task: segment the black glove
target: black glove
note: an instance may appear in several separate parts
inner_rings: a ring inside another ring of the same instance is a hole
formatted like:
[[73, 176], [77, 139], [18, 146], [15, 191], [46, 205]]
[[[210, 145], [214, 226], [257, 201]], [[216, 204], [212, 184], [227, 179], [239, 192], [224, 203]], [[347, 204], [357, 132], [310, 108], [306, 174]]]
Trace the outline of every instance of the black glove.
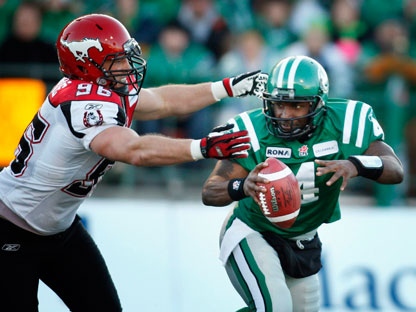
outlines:
[[244, 158], [248, 156], [247, 151], [250, 147], [250, 140], [247, 130], [243, 130], [235, 132], [224, 133], [224, 131], [232, 129], [235, 125], [230, 124], [219, 126], [214, 128], [208, 136], [200, 140], [200, 146], [201, 152], [204, 158], [214, 158], [218, 159], [235, 158]]

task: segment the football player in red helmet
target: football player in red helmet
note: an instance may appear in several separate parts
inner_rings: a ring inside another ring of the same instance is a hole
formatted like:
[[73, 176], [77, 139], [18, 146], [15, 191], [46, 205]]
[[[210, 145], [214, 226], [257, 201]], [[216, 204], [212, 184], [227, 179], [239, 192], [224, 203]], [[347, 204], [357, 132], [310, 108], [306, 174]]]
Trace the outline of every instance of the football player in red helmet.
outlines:
[[[141, 48], [134, 38], [132, 38], [124, 26], [117, 20], [108, 16], [95, 14], [82, 17], [75, 20], [62, 30], [56, 43], [61, 72], [67, 77], [90, 82], [112, 89], [118, 93], [124, 95], [128, 95], [130, 91], [128, 87], [133, 88], [135, 94], [139, 93], [146, 71], [146, 62], [141, 56]], [[127, 62], [129, 66], [121, 68], [117, 67], [117, 64]]]
[[22, 136], [15, 153], [15, 159], [0, 172], [0, 263], [2, 269], [0, 288], [0, 311], [38, 311], [37, 291], [39, 279], [50, 287], [72, 311], [121, 311], [121, 304], [104, 260], [93, 240], [83, 227], [77, 212], [78, 208], [91, 193], [104, 174], [118, 161], [138, 166], [157, 166], [175, 164], [208, 158], [244, 158], [249, 147], [247, 131], [229, 132], [231, 126], [218, 127], [203, 139], [176, 139], [154, 134], [140, 136], [130, 128], [133, 119], [149, 120], [192, 113], [214, 103], [224, 97], [259, 94], [265, 80], [260, 71], [248, 73], [214, 82], [209, 82], [192, 85], [171, 85], [146, 89], [141, 87], [146, 71], [146, 61], [142, 58], [140, 46], [118, 20], [106, 15], [94, 14], [80, 17], [68, 24], [59, 35], [56, 46], [61, 70], [65, 77], [53, 88]]

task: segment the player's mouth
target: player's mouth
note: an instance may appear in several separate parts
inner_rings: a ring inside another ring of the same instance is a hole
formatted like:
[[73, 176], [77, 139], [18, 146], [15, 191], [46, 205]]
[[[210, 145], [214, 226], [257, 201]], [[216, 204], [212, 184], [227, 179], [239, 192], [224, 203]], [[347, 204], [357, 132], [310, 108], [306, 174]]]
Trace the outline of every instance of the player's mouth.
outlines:
[[282, 131], [286, 132], [290, 132], [293, 128], [293, 124], [289, 122], [290, 123], [279, 123], [279, 127]]

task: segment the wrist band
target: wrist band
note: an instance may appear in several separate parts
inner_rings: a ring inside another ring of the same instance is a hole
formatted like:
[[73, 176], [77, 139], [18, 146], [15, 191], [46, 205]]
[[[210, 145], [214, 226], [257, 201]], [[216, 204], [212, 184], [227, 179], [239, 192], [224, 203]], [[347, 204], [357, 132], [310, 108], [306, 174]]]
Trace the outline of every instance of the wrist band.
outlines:
[[213, 95], [217, 102], [218, 101], [228, 96], [228, 94], [226, 90], [222, 81], [219, 81], [211, 83], [211, 91]]
[[190, 146], [190, 152], [192, 157], [195, 161], [198, 160], [204, 159], [203, 154], [202, 155], [200, 144], [201, 140], [192, 140]]
[[233, 201], [238, 201], [248, 196], [244, 193], [244, 187], [243, 189], [244, 183], [244, 182], [246, 178], [239, 178], [237, 179], [231, 179], [228, 184], [228, 193], [230, 197]]
[[380, 157], [376, 156], [356, 155], [348, 156], [348, 160], [352, 162], [356, 167], [358, 172], [358, 176], [361, 176], [369, 179], [376, 180], [380, 177], [383, 172], [384, 166], [382, 161]]

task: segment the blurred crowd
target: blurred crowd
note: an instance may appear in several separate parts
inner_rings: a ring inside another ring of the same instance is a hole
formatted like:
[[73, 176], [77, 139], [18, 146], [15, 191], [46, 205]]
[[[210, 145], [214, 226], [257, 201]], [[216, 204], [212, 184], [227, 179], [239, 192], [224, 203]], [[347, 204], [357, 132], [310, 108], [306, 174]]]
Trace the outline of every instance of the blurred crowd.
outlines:
[[[148, 87], [171, 83], [192, 83], [217, 79], [260, 68], [266, 73], [277, 60], [288, 55], [301, 54], [313, 57], [323, 65], [330, 78], [330, 97], [344, 97], [364, 101], [372, 105], [386, 133], [386, 141], [395, 148], [405, 163], [407, 170], [407, 192], [409, 196], [416, 196], [416, 104], [415, 100], [416, 66], [416, 0], [226, 0], [53, 0], [0, 0], [0, 77], [19, 76], [32, 76], [45, 80], [51, 87], [60, 77], [54, 44], [59, 32], [68, 22], [81, 15], [91, 13], [103, 13], [111, 15], [120, 20], [141, 45], [144, 55], [148, 62], [148, 70], [144, 85]], [[214, 126], [224, 122], [236, 113], [262, 105], [260, 99], [250, 98], [240, 99], [230, 98], [183, 119], [169, 119], [144, 123], [134, 125], [139, 133], [159, 132], [174, 136], [201, 137]], [[42, 70], [31, 70], [31, 66], [39, 67], [42, 63]]]

